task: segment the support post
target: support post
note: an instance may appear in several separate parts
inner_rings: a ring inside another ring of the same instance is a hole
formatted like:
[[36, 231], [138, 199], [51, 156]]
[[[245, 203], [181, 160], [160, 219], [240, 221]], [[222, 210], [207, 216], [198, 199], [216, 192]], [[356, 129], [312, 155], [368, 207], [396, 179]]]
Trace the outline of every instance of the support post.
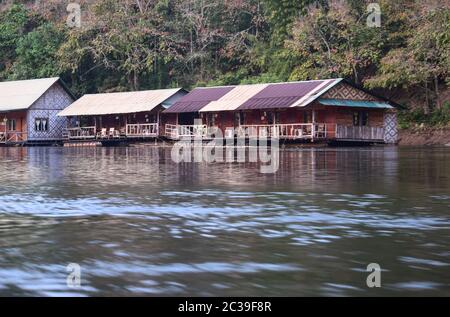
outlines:
[[315, 128], [316, 118], [316, 114], [315, 110], [312, 110], [312, 142], [314, 142], [315, 134], [316, 133]]

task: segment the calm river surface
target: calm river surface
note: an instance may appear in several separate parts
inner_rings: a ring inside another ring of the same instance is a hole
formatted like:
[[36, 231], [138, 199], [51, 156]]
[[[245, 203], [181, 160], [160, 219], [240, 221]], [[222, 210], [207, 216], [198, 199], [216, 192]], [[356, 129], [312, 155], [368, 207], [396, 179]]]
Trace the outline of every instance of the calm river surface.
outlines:
[[[261, 174], [257, 163], [173, 163], [170, 157], [170, 149], [149, 147], [130, 148], [0, 148], [0, 296], [89, 296], [120, 295], [229, 296], [251, 295], [286, 296], [325, 295], [348, 296], [389, 295], [429, 295], [450, 296], [450, 148], [398, 148], [394, 147], [306, 149], [286, 149], [280, 153], [280, 170], [275, 174]], [[377, 263], [382, 267], [381, 288], [369, 289], [366, 285], [368, 263]], [[68, 263], [81, 265], [81, 289], [69, 288], [66, 283]]]

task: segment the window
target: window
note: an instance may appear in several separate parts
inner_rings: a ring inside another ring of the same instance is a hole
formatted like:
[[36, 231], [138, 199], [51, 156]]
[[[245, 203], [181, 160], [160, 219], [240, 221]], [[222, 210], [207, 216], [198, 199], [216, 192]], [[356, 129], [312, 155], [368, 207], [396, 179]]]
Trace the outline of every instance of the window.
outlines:
[[366, 111], [360, 111], [358, 112], [354, 112], [353, 115], [353, 125], [356, 126], [367, 126], [368, 124], [368, 112]]
[[234, 126], [237, 127], [245, 124], [245, 113], [241, 112], [238, 112], [234, 114]]
[[311, 123], [312, 121], [312, 113], [309, 111], [304, 111], [303, 116], [303, 122], [306, 123]]
[[279, 113], [277, 112], [269, 112], [268, 115], [268, 124], [270, 125], [277, 124], [279, 121]]
[[211, 127], [215, 126], [215, 114], [211, 113], [208, 113], [207, 120], [208, 125]]
[[37, 131], [44, 132], [48, 131], [48, 118], [36, 118], [35, 121], [35, 130]]
[[361, 114], [361, 125], [363, 126], [367, 126], [368, 124], [368, 112], [366, 111], [362, 111]]
[[353, 115], [353, 125], [355, 126], [359, 126], [360, 124], [360, 113], [358, 112], [354, 112]]
[[8, 119], [7, 124], [7, 130], [12, 131], [16, 131], [16, 120], [14, 119]]
[[239, 124], [241, 125], [245, 125], [245, 123], [246, 113], [240, 112], [239, 115]]

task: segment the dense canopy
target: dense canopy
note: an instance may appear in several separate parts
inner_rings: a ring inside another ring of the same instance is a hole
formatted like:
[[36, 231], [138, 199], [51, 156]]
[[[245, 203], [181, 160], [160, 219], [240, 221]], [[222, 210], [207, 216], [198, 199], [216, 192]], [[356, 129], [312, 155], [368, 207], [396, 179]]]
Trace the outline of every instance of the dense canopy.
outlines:
[[450, 72], [450, 1], [380, 0], [381, 27], [374, 27], [366, 22], [374, 13], [368, 10], [368, 4], [374, 1], [336, 0], [88, 0], [77, 1], [81, 6], [81, 27], [70, 28], [67, 24], [67, 2], [55, 0], [40, 1], [11, 0], [0, 2], [0, 80], [24, 79], [61, 76], [78, 95], [89, 93], [219, 85], [229, 85], [346, 77], [357, 84], [376, 91], [426, 115], [438, 111], [440, 120], [448, 120]]

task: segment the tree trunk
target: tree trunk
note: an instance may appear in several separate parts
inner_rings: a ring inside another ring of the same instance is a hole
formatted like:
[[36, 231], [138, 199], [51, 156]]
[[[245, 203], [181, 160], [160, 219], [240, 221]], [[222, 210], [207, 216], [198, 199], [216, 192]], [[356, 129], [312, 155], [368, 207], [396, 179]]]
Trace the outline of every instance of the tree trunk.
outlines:
[[430, 106], [429, 97], [428, 88], [428, 84], [429, 83], [425, 82], [425, 96], [426, 100], [425, 101], [424, 112], [427, 116], [430, 112]]
[[436, 99], [436, 103], [437, 109], [441, 109], [440, 95], [439, 90], [439, 82], [438, 77], [436, 74], [434, 77], [434, 84]]
[[134, 71], [133, 74], [133, 87], [134, 91], [138, 91], [139, 89], [139, 77], [137, 71]]
[[353, 70], [355, 79], [355, 83], [358, 85], [360, 84], [359, 81], [358, 73], [355, 65], [352, 65]]

